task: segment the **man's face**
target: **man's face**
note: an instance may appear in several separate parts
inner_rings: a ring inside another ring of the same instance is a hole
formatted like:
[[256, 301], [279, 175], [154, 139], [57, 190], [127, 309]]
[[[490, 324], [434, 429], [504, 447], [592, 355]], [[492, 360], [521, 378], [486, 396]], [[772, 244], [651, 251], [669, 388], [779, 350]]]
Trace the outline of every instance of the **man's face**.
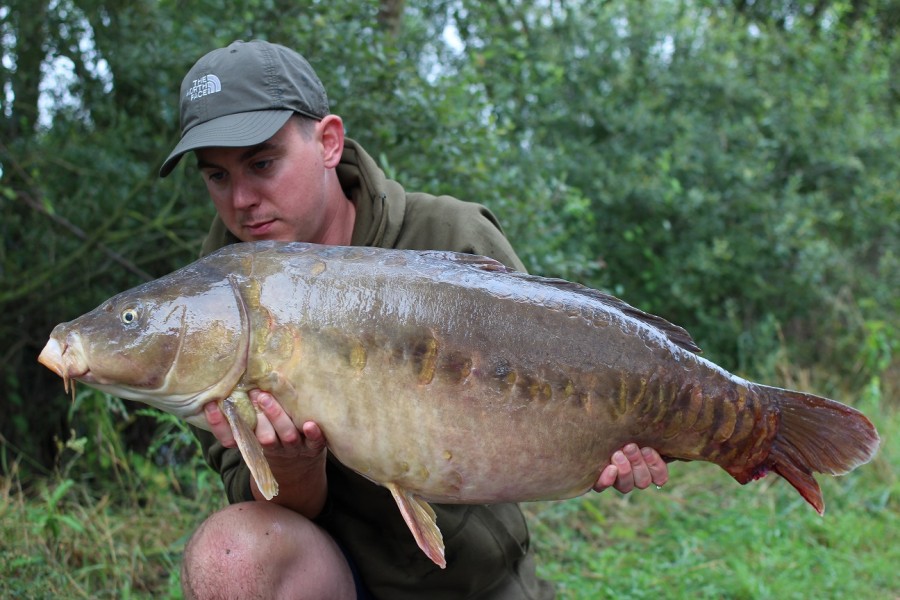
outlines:
[[196, 150], [198, 165], [214, 205], [226, 227], [242, 241], [270, 240], [320, 243], [329, 219], [326, 192], [326, 171], [322, 158], [322, 146], [318, 138], [317, 129], [309, 128], [314, 133], [307, 138], [292, 117], [270, 140], [256, 146], [233, 148], [215, 147]]

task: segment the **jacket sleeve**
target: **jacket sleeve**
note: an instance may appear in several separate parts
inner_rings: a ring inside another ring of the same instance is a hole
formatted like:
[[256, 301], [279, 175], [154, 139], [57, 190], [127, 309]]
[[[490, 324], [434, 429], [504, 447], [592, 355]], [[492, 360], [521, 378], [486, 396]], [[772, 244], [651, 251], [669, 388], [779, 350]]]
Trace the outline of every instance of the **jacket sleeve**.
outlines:
[[236, 448], [224, 448], [210, 432], [191, 426], [191, 427], [201, 446], [204, 458], [209, 466], [215, 471], [219, 473], [224, 486], [227, 499], [230, 504], [246, 501], [254, 500], [251, 489], [250, 473], [239, 452]]

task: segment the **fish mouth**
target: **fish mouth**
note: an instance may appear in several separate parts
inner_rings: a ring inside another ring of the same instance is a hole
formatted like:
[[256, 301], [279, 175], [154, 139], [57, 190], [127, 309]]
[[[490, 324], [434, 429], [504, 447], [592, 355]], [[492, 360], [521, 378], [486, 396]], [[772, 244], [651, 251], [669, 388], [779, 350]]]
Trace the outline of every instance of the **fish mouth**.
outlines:
[[39, 355], [38, 361], [63, 379], [65, 391], [68, 392], [72, 381], [72, 391], [74, 395], [74, 380], [80, 380], [86, 383], [91, 383], [95, 380], [84, 358], [79, 336], [70, 336], [72, 344], [67, 341], [60, 342], [56, 337], [51, 337]]

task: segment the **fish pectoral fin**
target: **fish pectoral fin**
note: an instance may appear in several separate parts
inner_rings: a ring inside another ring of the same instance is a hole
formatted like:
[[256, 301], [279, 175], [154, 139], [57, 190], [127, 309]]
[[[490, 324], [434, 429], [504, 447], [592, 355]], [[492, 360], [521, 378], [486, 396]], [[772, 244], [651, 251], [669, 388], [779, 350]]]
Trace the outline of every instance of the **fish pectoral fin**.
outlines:
[[231, 396], [219, 401], [218, 406], [227, 419], [238, 448], [254, 479], [259, 489], [267, 500], [271, 500], [278, 492], [278, 485], [271, 470], [254, 430], [256, 425], [256, 414], [248, 395], [244, 392], [233, 392]]
[[436, 523], [436, 516], [432, 507], [424, 500], [393, 483], [384, 484], [391, 492], [405, 521], [421, 550], [436, 564], [442, 569], [446, 567], [446, 562], [444, 554], [444, 545], [442, 535]]

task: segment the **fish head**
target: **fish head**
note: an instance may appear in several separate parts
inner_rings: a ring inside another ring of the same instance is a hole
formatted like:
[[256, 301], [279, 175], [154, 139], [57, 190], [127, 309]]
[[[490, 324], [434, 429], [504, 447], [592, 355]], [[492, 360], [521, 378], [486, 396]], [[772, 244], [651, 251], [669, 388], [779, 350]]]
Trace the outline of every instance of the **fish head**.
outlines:
[[55, 327], [38, 360], [63, 378], [66, 389], [76, 380], [116, 396], [145, 403], [183, 418], [196, 425], [208, 428], [201, 409], [205, 403], [226, 397], [235, 386], [246, 368], [248, 341], [246, 312], [232, 279], [186, 267], [170, 275], [118, 294], [84, 315]]

